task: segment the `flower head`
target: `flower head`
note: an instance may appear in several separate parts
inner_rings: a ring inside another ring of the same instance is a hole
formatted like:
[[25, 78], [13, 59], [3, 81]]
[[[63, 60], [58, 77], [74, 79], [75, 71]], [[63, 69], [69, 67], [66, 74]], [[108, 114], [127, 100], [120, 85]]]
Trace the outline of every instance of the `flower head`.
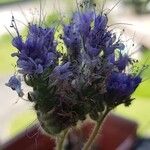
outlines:
[[68, 62], [60, 66], [56, 66], [54, 69], [54, 76], [60, 79], [61, 80], [68, 80], [69, 78], [69, 77], [73, 76], [73, 73], [72, 73], [70, 64], [72, 63]]
[[77, 31], [78, 31], [80, 36], [81, 36], [82, 40], [85, 41], [87, 37], [88, 37], [91, 30], [91, 24], [94, 19], [94, 13], [92, 11], [89, 11], [85, 12], [76, 12], [73, 17], [72, 21], [75, 26]]
[[28, 35], [25, 42], [24, 43], [21, 36], [19, 36], [15, 37], [12, 42], [13, 45], [19, 50], [18, 53], [14, 53], [13, 56], [17, 56], [18, 58], [17, 64], [20, 69], [20, 72], [23, 74], [39, 74], [43, 73], [44, 70], [50, 68], [48, 67], [53, 67], [56, 62], [58, 58], [58, 52], [56, 52], [56, 43], [54, 40], [54, 29], [50, 28], [43, 28], [39, 26], [35, 25], [30, 25], [29, 28]]
[[129, 58], [129, 56], [127, 54], [123, 55], [120, 53], [119, 59], [116, 61], [116, 65], [119, 71], [123, 71], [126, 67], [128, 64], [129, 62], [130, 64], [131, 58]]
[[12, 76], [9, 80], [8, 83], [4, 84], [9, 87], [10, 87], [10, 88], [18, 93], [19, 97], [23, 97], [24, 93], [22, 92], [21, 85], [21, 80], [20, 76], [17, 76], [16, 75]]
[[114, 102], [118, 104], [123, 103], [125, 99], [130, 97], [131, 95], [135, 90], [141, 82], [142, 81], [141, 77], [137, 76], [127, 75], [129, 74], [113, 72], [108, 79], [107, 84], [107, 93], [109, 96], [110, 99], [111, 97], [110, 103], [114, 103]]
[[[87, 11], [75, 12], [71, 18], [69, 23], [65, 23], [62, 25], [63, 33], [61, 33], [61, 43], [68, 50], [60, 55], [59, 51], [61, 51], [59, 44], [56, 50], [57, 44], [60, 40], [54, 37], [56, 30], [49, 27], [45, 28], [35, 24], [29, 25], [28, 34], [25, 41], [23, 41], [22, 37], [19, 35], [13, 39], [12, 43], [18, 50], [18, 52], [12, 55], [18, 57], [17, 64], [19, 72], [23, 74], [25, 83], [34, 89], [28, 93], [28, 99], [35, 103], [35, 109], [37, 112], [38, 119], [45, 130], [51, 134], [57, 134], [66, 128], [76, 125], [79, 120], [85, 120], [88, 114], [92, 119], [97, 120], [98, 116], [103, 113], [106, 109], [110, 110], [121, 104], [128, 105], [132, 100], [131, 95], [142, 81], [140, 76], [128, 71], [127, 67], [133, 64], [132, 60], [126, 52], [126, 48], [125, 45], [112, 29], [109, 28], [107, 15], [102, 13], [98, 14], [94, 11], [89, 10]], [[21, 85], [19, 81], [16, 77], [12, 77], [7, 85], [19, 93], [21, 92]]]

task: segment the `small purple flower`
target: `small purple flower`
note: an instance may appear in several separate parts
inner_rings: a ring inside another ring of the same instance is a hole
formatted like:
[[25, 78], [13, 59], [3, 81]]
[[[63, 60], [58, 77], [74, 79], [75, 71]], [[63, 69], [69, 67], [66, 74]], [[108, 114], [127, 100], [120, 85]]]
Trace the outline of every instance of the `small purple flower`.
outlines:
[[20, 76], [17, 76], [16, 75], [12, 76], [9, 80], [8, 83], [4, 84], [9, 87], [13, 90], [15, 90], [18, 94], [19, 97], [23, 97], [24, 94], [21, 88], [21, 81]]
[[107, 90], [108, 94], [109, 94], [115, 97], [116, 99], [122, 97], [128, 97], [134, 92], [137, 87], [141, 82], [142, 81], [141, 77], [137, 76], [133, 76], [125, 74], [126, 73], [121, 73], [113, 72], [109, 78], [108, 77], [107, 86]]
[[[108, 20], [107, 16], [103, 15], [99, 15], [97, 16], [96, 17], [94, 22], [94, 26], [93, 28], [90, 32], [88, 39], [88, 44], [86, 45], [90, 45], [91, 49], [92, 47], [94, 51], [95, 50], [97, 49], [97, 54], [98, 56], [100, 52], [103, 51], [105, 57], [106, 56], [113, 54], [113, 52], [117, 49], [123, 49], [123, 43], [122, 43], [118, 41], [117, 40], [116, 35], [110, 31], [109, 31], [107, 26]], [[90, 48], [89, 50], [87, 46], [87, 52], [88, 52], [90, 56], [91, 55]], [[92, 52], [95, 53], [95, 51]]]
[[68, 55], [73, 59], [78, 59], [80, 53], [81, 47], [81, 37], [77, 29], [76, 29], [74, 24], [69, 24], [71, 25], [65, 25], [63, 31], [64, 29], [64, 34], [63, 39], [68, 51]]
[[94, 57], [98, 56], [100, 52], [100, 49], [99, 48], [93, 47], [87, 42], [85, 47], [86, 47], [87, 52], [89, 56], [93, 58]]
[[99, 30], [105, 30], [106, 26], [107, 28], [108, 19], [106, 15], [101, 15], [103, 14], [96, 16], [94, 23], [94, 29], [98, 31]]
[[62, 65], [57, 66], [55, 67], [53, 73], [54, 71], [54, 76], [59, 79], [62, 80], [69, 80], [70, 77], [73, 76], [73, 72], [71, 70], [71, 65], [70, 67], [71, 63], [69, 62], [66, 63]]
[[119, 59], [117, 60], [116, 65], [119, 71], [123, 71], [126, 67], [130, 61], [130, 60], [129, 56], [125, 54], [124, 56], [120, 53]]
[[17, 56], [18, 58], [17, 64], [20, 69], [19, 72], [23, 74], [39, 74], [43, 73], [43, 71], [49, 67], [53, 67], [59, 56], [57, 51], [56, 53], [56, 43], [54, 40], [54, 29], [50, 28], [43, 28], [36, 25], [30, 25], [28, 35], [25, 42], [24, 43], [21, 36], [19, 36], [14, 38], [12, 42], [13, 46], [14, 46], [19, 50], [18, 53], [15, 53], [11, 55], [13, 56]]
[[84, 42], [89, 35], [91, 28], [91, 23], [94, 19], [94, 13], [92, 11], [88, 11], [86, 12], [76, 12], [73, 17], [73, 24], [75, 24], [76, 28], [80, 34], [80, 35], [83, 39]]
[[20, 36], [15, 37], [12, 41], [12, 45], [18, 49], [20, 51], [24, 48], [24, 44], [22, 40], [22, 37]]

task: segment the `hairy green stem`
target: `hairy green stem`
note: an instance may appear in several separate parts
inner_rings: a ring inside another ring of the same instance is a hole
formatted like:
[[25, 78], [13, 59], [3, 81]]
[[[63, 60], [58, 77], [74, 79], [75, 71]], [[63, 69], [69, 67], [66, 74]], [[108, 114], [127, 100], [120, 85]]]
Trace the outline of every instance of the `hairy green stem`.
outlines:
[[94, 129], [93, 130], [88, 140], [85, 145], [84, 144], [83, 150], [89, 150], [94, 142], [96, 138], [102, 124], [102, 123], [107, 115], [110, 111], [111, 110], [106, 110], [103, 115], [98, 118], [100, 119], [98, 119]]
[[57, 145], [55, 146], [57, 146], [56, 150], [63, 150], [63, 144], [65, 140], [65, 138], [69, 130], [70, 129], [65, 129], [62, 134], [63, 135], [60, 135], [59, 139], [58, 137]]

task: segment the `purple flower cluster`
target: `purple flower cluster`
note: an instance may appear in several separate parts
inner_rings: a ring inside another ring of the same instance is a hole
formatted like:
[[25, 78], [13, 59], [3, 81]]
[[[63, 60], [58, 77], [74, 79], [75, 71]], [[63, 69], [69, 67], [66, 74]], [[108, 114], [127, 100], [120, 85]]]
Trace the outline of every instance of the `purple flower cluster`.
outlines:
[[[138, 74], [136, 75], [131, 72], [127, 72], [127, 66], [133, 66], [134, 60], [125, 53], [125, 45], [108, 26], [108, 17], [102, 13], [98, 14], [92, 11], [87, 11], [83, 12], [76, 12], [70, 20], [70, 24], [63, 24], [63, 33], [59, 36], [66, 46], [67, 52], [60, 55], [56, 40], [54, 37], [55, 29], [49, 28], [44, 28], [37, 25], [30, 25], [27, 37], [24, 43], [20, 35], [14, 38], [12, 43], [19, 51], [12, 56], [18, 56], [17, 65], [19, 69], [19, 73], [23, 74], [26, 84], [33, 87], [33, 91], [28, 93], [28, 99], [35, 103], [35, 108], [38, 118], [46, 132], [53, 134], [59, 133], [66, 128], [75, 125], [80, 120], [85, 120], [88, 113], [92, 119], [96, 120], [99, 113], [101, 114], [105, 108], [112, 109], [118, 105], [124, 103], [126, 106], [131, 100], [131, 95], [142, 81], [141, 77]], [[8, 85], [14, 90], [21, 90], [20, 84], [14, 80], [10, 79]], [[56, 49], [57, 46], [58, 52]]]
[[[94, 57], [98, 56], [101, 52], [103, 52], [105, 57], [114, 53], [115, 49], [123, 50], [124, 48], [124, 44], [119, 41], [120, 40], [117, 41], [116, 35], [110, 32], [107, 27], [108, 19], [106, 15], [99, 14], [101, 15], [97, 15], [93, 12], [83, 12], [81, 13], [75, 13], [70, 24], [65, 26], [64, 29], [64, 41], [67, 47], [70, 49], [71, 53], [71, 54], [75, 54], [72, 52], [77, 52], [77, 54], [79, 53], [78, 51], [84, 48], [84, 49], [86, 52], [90, 57]], [[93, 23], [94, 25], [91, 24]]]
[[30, 25], [29, 28], [28, 35], [25, 42], [23, 42], [22, 37], [18, 35], [18, 36], [14, 38], [12, 42], [13, 46], [17, 48], [18, 49], [18, 53], [15, 53], [11, 55], [13, 56], [17, 56], [18, 58], [17, 65], [19, 68], [20, 69], [19, 72], [26, 75], [27, 74], [33, 75], [34, 74], [39, 74], [43, 73], [44, 70], [54, 66], [56, 62], [58, 57], [58, 53], [56, 52], [56, 48], [57, 44], [54, 40], [54, 29], [50, 28], [43, 28], [37, 25]]
[[[80, 62], [79, 67], [82, 68], [80, 74], [86, 78], [86, 83], [88, 81], [92, 82], [93, 77], [98, 78], [103, 75], [105, 79], [105, 85], [100, 88], [105, 88], [106, 84], [106, 92], [111, 93], [117, 93], [115, 98], [122, 96], [122, 97], [126, 96], [127, 97], [131, 95], [142, 80], [139, 76], [133, 76], [127, 73], [124, 73], [127, 66], [132, 64], [132, 59], [124, 52], [125, 46], [121, 39], [117, 39], [116, 34], [109, 30], [108, 23], [108, 19], [106, 15], [101, 14], [97, 15], [96, 13], [92, 12], [79, 12], [74, 14], [70, 24], [65, 26], [64, 27], [64, 41], [69, 51], [68, 55], [71, 57], [75, 56], [74, 53], [76, 54], [77, 61]], [[120, 56], [118, 57], [116, 56], [116, 52]], [[87, 77], [89, 74], [89, 80]], [[84, 63], [84, 67], [82, 67], [83, 65]], [[85, 72], [90, 72], [88, 73]]]
[[126, 73], [121, 73], [113, 72], [108, 79], [107, 86], [107, 93], [111, 99], [108, 101], [111, 101], [111, 103], [115, 103], [116, 102], [118, 104], [122, 103], [122, 99], [123, 100], [128, 97], [134, 92], [137, 87], [141, 82], [141, 78], [139, 76], [135, 76], [135, 77], [130, 75], [124, 74]]

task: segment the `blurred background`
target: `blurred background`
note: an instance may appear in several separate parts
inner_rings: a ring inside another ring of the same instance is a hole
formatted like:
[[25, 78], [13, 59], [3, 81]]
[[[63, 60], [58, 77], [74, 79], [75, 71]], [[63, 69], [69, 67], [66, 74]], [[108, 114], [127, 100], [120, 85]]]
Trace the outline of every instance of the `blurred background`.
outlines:
[[[4, 143], [18, 134], [24, 130], [28, 130], [29, 127], [36, 123], [36, 116], [33, 110], [32, 104], [18, 98], [17, 94], [7, 87], [5, 85], [9, 78], [15, 71], [15, 58], [11, 58], [11, 54], [15, 49], [12, 47], [11, 42], [12, 36], [8, 33], [10, 32], [15, 36], [14, 32], [10, 27], [12, 14], [16, 19], [18, 28], [24, 36], [26, 32], [26, 25], [31, 21], [35, 21], [39, 19], [40, 7], [43, 13], [47, 15], [46, 20], [47, 24], [51, 24], [55, 25], [57, 19], [60, 15], [64, 17], [70, 14], [73, 10], [77, 8], [76, 6], [75, 0], [41, 0], [41, 7], [39, 0], [0, 0], [0, 143]], [[150, 0], [121, 0], [118, 4], [118, 1], [110, 0], [97, 0], [97, 10], [102, 10], [104, 5], [104, 11], [108, 14], [109, 20], [109, 24], [118, 29], [126, 35], [125, 42], [129, 43], [128, 48], [134, 55], [133, 56], [139, 59], [140, 63], [138, 64], [139, 68], [142, 67], [143, 64], [150, 65], [150, 4]], [[136, 121], [139, 125], [138, 130], [138, 136], [150, 137], [150, 67], [143, 73], [143, 81], [136, 91], [133, 96], [135, 99], [130, 107], [120, 106], [114, 111], [114, 113], [132, 120]]]

